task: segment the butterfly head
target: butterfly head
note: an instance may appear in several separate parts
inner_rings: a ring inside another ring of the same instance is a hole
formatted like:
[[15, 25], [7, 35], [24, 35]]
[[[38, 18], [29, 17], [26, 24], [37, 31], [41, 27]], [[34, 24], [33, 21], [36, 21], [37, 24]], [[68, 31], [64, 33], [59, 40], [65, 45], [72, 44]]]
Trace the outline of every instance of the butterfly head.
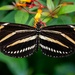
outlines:
[[36, 24], [36, 28], [40, 29], [41, 28], [46, 26], [47, 25], [43, 22], [41, 21]]
[[41, 25], [39, 21], [36, 25], [36, 28], [39, 29], [40, 29], [42, 25]]

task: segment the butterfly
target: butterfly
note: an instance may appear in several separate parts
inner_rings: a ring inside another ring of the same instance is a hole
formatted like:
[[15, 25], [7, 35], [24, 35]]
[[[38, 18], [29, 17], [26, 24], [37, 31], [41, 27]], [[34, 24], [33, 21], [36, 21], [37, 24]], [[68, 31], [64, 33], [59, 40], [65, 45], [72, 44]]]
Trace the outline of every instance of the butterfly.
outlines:
[[16, 57], [26, 57], [30, 56], [39, 49], [37, 48], [40, 47], [44, 55], [46, 55], [50, 57], [64, 57], [69, 55], [75, 52], [75, 25], [58, 25], [50, 26], [42, 27], [41, 29], [41, 24], [39, 23], [37, 23], [36, 28], [26, 25], [12, 23], [8, 23], [0, 22], [0, 48], [1, 52], [9, 56]]

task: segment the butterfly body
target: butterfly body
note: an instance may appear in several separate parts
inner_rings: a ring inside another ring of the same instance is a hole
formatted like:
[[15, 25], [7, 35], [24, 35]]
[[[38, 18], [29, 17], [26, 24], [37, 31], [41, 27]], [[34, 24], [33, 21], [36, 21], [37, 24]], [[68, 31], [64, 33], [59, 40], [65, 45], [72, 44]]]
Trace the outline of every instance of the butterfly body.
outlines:
[[37, 50], [38, 50], [38, 47], [41, 47], [41, 49], [44, 55], [46, 55], [52, 57], [62, 57], [67, 56], [73, 53], [74, 53], [75, 49], [75, 27], [74, 25], [70, 25], [54, 26], [50, 26], [41, 28], [41, 25], [39, 24], [36, 25], [36, 28], [25, 25], [10, 23], [5, 23], [0, 22], [0, 48], [1, 52], [2, 52], [7, 55], [15, 57], [27, 57], [31, 55]]

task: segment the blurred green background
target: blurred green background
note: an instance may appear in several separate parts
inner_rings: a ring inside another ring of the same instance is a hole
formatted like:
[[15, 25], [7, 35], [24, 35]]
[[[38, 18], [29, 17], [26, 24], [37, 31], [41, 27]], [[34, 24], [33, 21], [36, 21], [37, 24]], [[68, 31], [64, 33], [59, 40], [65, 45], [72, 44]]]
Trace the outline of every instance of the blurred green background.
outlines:
[[[32, 56], [25, 58], [14, 58], [7, 56], [2, 53], [0, 53], [0, 75], [75, 75], [75, 54], [72, 55], [67, 57], [61, 58], [54, 58], [48, 57], [42, 54], [41, 50], [39, 48], [38, 52], [35, 52]], [[47, 23], [48, 25], [63, 24], [75, 24], [75, 12], [71, 12], [73, 13], [70, 13], [66, 15], [61, 15], [57, 18], [53, 18], [48, 21]], [[17, 19], [19, 20], [15, 22], [19, 22], [20, 20], [19, 17], [16, 16], [20, 16], [20, 15], [21, 13], [20, 12], [22, 11], [14, 10], [9, 10], [11, 11], [4, 10], [0, 10], [0, 21], [5, 22], [7, 22], [14, 23], [16, 18], [19, 18]], [[12, 5], [13, 0], [0, 0], [0, 7], [6, 5], [10, 5], [8, 4]], [[24, 21], [22, 22], [19, 23], [23, 23], [25, 22], [26, 25], [27, 24], [32, 25], [33, 22], [33, 15], [28, 15], [32, 18], [31, 20], [29, 19], [28, 21], [26, 20], [25, 19], [21, 21]], [[71, 2], [75, 2], [75, 0], [53, 0], [54, 4], [57, 5], [58, 5], [59, 1], [64, 2], [66, 1], [69, 2], [67, 1]], [[46, 2], [46, 0], [38, 0], [42, 3], [45, 4]], [[15, 14], [18, 14], [19, 12], [19, 15], [16, 15], [15, 17]], [[26, 17], [25, 12], [24, 15], [21, 15], [22, 16], [24, 16], [25, 15]], [[27, 17], [25, 18], [27, 19]], [[26, 23], [25, 21], [27, 21]]]

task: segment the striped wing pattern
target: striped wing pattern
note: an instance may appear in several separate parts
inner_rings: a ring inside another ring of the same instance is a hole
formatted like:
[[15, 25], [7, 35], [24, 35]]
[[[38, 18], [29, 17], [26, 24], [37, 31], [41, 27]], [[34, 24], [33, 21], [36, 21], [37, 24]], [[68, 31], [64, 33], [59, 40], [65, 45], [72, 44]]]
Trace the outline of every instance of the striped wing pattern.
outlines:
[[41, 34], [39, 35], [40, 39], [40, 44], [39, 44], [42, 49], [43, 54], [51, 57], [62, 57], [67, 56], [73, 53], [74, 53], [75, 49], [75, 26], [73, 25], [67, 25], [69, 26], [65, 25], [63, 26], [51, 26], [45, 27], [41, 29]]
[[12, 24], [8, 23], [0, 22], [0, 48], [1, 52], [2, 52], [7, 55], [15, 57], [27, 57], [33, 54], [35, 50], [36, 51], [38, 48], [38, 44], [41, 47], [43, 54], [48, 56], [51, 57], [62, 57], [67, 56], [73, 53], [74, 53], [75, 49], [75, 25], [70, 25], [54, 26], [50, 26], [41, 28], [37, 29], [39, 28], [35, 28], [25, 25], [18, 24], [10, 23]]
[[15, 57], [27, 57], [31, 55], [32, 55], [35, 50], [36, 46], [36, 38], [37, 36], [34, 28], [29, 26], [17, 24], [10, 23], [12, 24], [8, 23], [0, 23], [0, 48], [1, 52], [2, 52], [7, 55]]

